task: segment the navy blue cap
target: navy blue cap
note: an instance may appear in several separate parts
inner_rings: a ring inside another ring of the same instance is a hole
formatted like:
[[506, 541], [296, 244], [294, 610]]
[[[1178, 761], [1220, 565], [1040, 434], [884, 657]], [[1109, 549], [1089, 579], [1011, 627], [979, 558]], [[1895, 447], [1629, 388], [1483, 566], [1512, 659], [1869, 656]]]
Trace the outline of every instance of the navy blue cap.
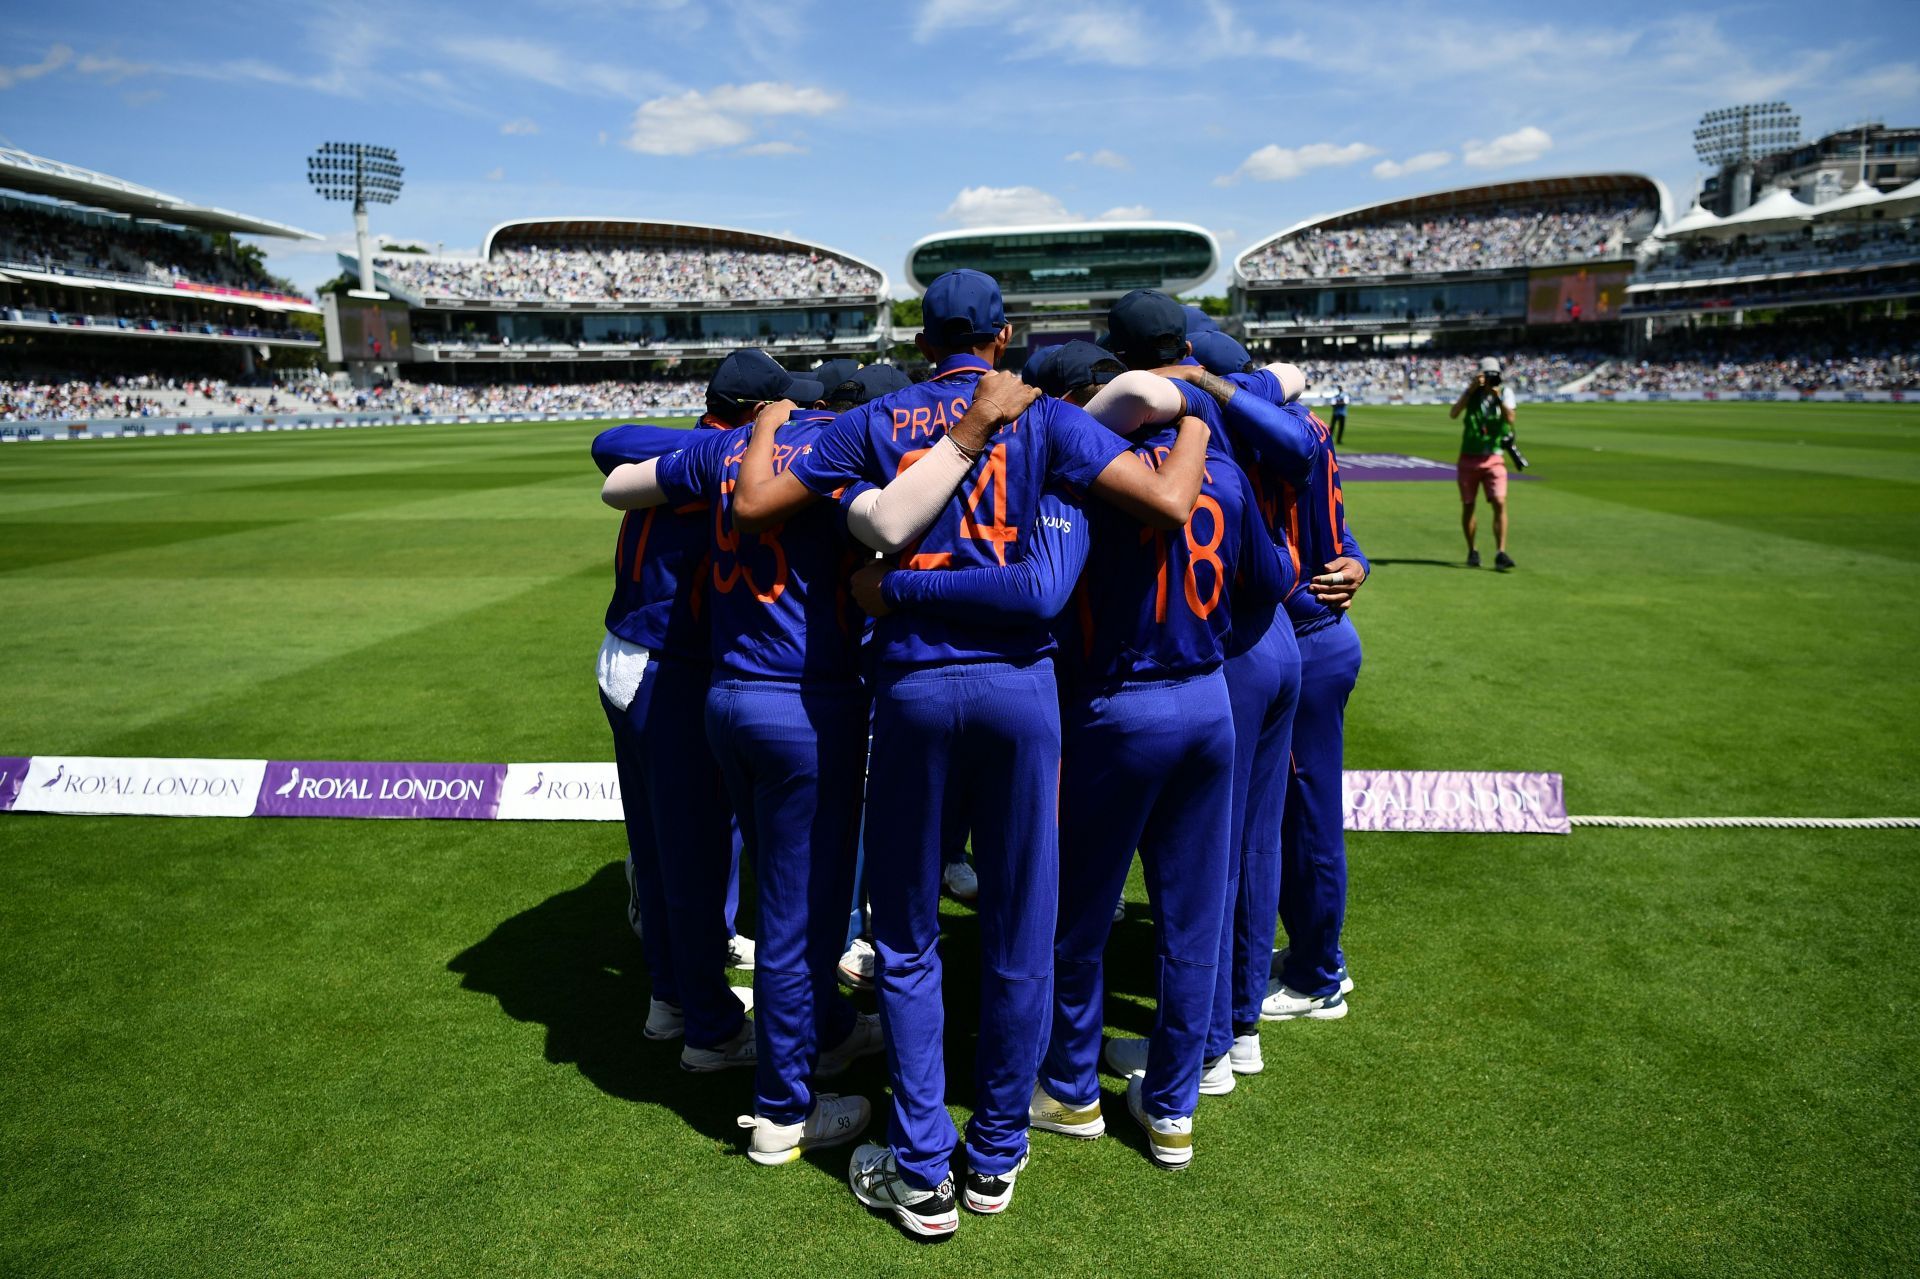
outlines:
[[976, 270], [962, 268], [948, 272], [936, 278], [928, 287], [922, 301], [924, 332], [929, 341], [942, 346], [957, 346], [994, 337], [1005, 325], [1006, 319], [1000, 287], [992, 277]]
[[1183, 309], [1187, 315], [1186, 330], [1189, 337], [1198, 333], [1219, 331], [1219, 324], [1201, 308], [1187, 304]]
[[847, 398], [855, 405], [861, 405], [911, 386], [911, 379], [901, 370], [890, 363], [878, 363], [858, 370], [850, 380], [858, 389]]
[[852, 377], [861, 368], [858, 360], [841, 358], [824, 361], [818, 368], [811, 370], [803, 375], [821, 383], [829, 393]]
[[1185, 309], [1173, 298], [1160, 290], [1138, 289], [1127, 294], [1113, 304], [1108, 314], [1109, 340], [1105, 345], [1131, 366], [1144, 367], [1173, 364], [1184, 358], [1188, 318]]
[[1059, 346], [1045, 346], [1032, 351], [1022, 369], [1021, 376], [1023, 381], [1030, 385], [1045, 388], [1042, 379], [1045, 375], [1045, 370], [1059, 350]]
[[1217, 330], [1190, 335], [1193, 357], [1211, 373], [1222, 376], [1243, 371], [1252, 358], [1244, 346], [1228, 334]]
[[1051, 357], [1044, 362], [1032, 383], [1048, 394], [1059, 397], [1090, 383], [1104, 384], [1126, 370], [1125, 365], [1113, 354], [1088, 341], [1076, 340], [1051, 348]]
[[743, 405], [787, 398], [802, 404], [811, 404], [823, 398], [826, 390], [819, 381], [811, 377], [796, 376], [782, 367], [764, 350], [748, 348], [733, 352], [723, 359], [710, 380], [708, 390], [710, 395], [722, 397]]

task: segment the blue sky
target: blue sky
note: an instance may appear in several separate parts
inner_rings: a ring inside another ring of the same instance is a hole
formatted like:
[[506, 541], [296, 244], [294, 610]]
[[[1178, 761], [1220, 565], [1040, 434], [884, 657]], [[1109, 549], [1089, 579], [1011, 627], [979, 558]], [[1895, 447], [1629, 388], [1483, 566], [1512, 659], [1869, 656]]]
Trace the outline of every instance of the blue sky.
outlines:
[[1920, 2], [1759, 3], [1699, 9], [1630, 2], [1571, 5], [1384, 0], [1312, 5], [1231, 0], [1155, 4], [964, 0], [868, 5], [746, 0], [526, 0], [504, 5], [407, 0], [153, 5], [75, 1], [14, 7], [0, 40], [0, 135], [16, 147], [328, 235], [317, 248], [266, 242], [274, 268], [309, 287], [336, 273], [332, 252], [350, 241], [350, 215], [306, 189], [304, 155], [330, 138], [395, 146], [408, 170], [401, 202], [375, 212], [375, 231], [470, 252], [493, 223], [516, 216], [598, 214], [708, 221], [800, 235], [866, 257], [898, 283], [907, 246], [936, 229], [1081, 217], [1158, 217], [1198, 222], [1220, 235], [1225, 259], [1268, 233], [1315, 212], [1482, 180], [1619, 168], [1651, 173], [1684, 202], [1697, 175], [1689, 135], [1703, 109], [1782, 97], [1799, 109], [1808, 136], [1872, 115], [1892, 124], [1920, 123]]

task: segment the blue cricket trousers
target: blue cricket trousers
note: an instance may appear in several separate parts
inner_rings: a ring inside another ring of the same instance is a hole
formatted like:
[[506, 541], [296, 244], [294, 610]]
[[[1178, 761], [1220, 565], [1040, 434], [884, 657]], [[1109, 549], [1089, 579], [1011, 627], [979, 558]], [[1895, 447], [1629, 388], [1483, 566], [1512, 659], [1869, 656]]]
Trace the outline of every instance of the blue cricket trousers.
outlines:
[[843, 1042], [854, 1026], [854, 1008], [839, 993], [836, 972], [843, 931], [842, 909], [850, 891], [862, 793], [867, 711], [865, 688], [858, 684], [809, 684], [772, 680], [716, 679], [706, 698], [706, 730], [738, 818], [745, 854], [752, 859], [758, 887], [759, 919], [754, 978], [757, 1046], [756, 1113], [783, 1125], [799, 1122], [812, 1110], [811, 1076], [820, 1051]]
[[1283, 822], [1280, 921], [1287, 934], [1290, 950], [1282, 981], [1305, 995], [1322, 996], [1335, 992], [1344, 958], [1340, 945], [1347, 890], [1343, 787], [1345, 707], [1361, 668], [1361, 643], [1351, 623], [1343, 620], [1297, 637], [1301, 660], [1300, 696], [1293, 727], [1291, 762]]
[[1300, 685], [1301, 659], [1290, 621], [1281, 613], [1253, 647], [1226, 660], [1225, 673], [1233, 713], [1235, 737], [1232, 820], [1237, 846], [1230, 860], [1219, 964], [1205, 1059], [1210, 1061], [1231, 1049], [1233, 1036], [1256, 1030], [1270, 970], [1281, 889], [1281, 839], [1287, 780], [1287, 761]]
[[1059, 883], [1056, 816], [1060, 752], [1059, 709], [1051, 660], [1021, 664], [986, 662], [881, 671], [876, 690], [874, 740], [866, 813], [866, 880], [877, 959], [876, 983], [893, 1089], [889, 1141], [907, 1183], [930, 1190], [945, 1180], [957, 1134], [946, 1109], [939, 906], [946, 838], [958, 813], [970, 819], [980, 892], [977, 908], [981, 940], [980, 1019], [975, 1068], [975, 1105], [966, 1140], [969, 1170], [995, 1177], [1013, 1169], [1026, 1152], [1029, 1107], [1050, 1003], [1053, 937]]
[[1104, 1013], [1103, 958], [1113, 918], [1136, 847], [1141, 855], [1157, 941], [1157, 1003], [1144, 1090], [1145, 1109], [1155, 1116], [1191, 1116], [1197, 1104], [1201, 1062], [1212, 1014], [1231, 840], [1234, 743], [1232, 709], [1222, 671], [1195, 678], [1136, 684], [1071, 705], [1064, 713], [1060, 824], [1062, 897], [1056, 936], [1053, 1020], [1040, 1080], [1052, 1096], [1077, 1107], [1095, 1104]]
[[[704, 732], [704, 706], [711, 670], [704, 664], [658, 657], [649, 661], [632, 703], [624, 713], [606, 703], [638, 885], [642, 885], [643, 948], [648, 960], [654, 996], [684, 1009], [686, 1041], [696, 1047], [716, 1047], [738, 1033], [745, 1014], [725, 981], [727, 933], [725, 904], [735, 859], [726, 788]], [[656, 907], [646, 902], [657, 893]]]

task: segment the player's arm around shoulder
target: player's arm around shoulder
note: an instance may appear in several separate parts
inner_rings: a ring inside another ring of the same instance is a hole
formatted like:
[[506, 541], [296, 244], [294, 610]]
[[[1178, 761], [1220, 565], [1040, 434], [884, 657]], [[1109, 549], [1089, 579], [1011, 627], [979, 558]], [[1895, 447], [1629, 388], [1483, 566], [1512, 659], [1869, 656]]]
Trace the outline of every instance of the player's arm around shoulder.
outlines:
[[[796, 475], [796, 465], [777, 472], [774, 466], [774, 440], [777, 432], [797, 406], [791, 400], [781, 400], [763, 405], [756, 415], [747, 451], [743, 457], [732, 498], [732, 515], [738, 531], [755, 534], [787, 520], [820, 496]], [[809, 457], [820, 450], [822, 441], [839, 422], [837, 418], [815, 438]]]
[[1091, 430], [1100, 432], [1120, 447], [1090, 481], [1089, 492], [1151, 527], [1170, 530], [1184, 526], [1204, 482], [1210, 429], [1201, 418], [1190, 415], [1181, 416], [1175, 444], [1156, 471], [1128, 448], [1125, 442], [1070, 405], [1059, 405], [1057, 410], [1080, 415]]

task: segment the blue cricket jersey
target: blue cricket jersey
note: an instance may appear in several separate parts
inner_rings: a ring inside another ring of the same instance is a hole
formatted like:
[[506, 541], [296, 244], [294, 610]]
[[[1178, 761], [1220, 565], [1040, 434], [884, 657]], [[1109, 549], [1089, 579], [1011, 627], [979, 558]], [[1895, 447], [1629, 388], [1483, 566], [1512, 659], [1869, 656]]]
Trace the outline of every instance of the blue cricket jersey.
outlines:
[[[1022, 559], [1031, 540], [1043, 489], [1054, 483], [1089, 485], [1128, 445], [1075, 406], [1043, 396], [1015, 421], [1001, 428], [925, 534], [901, 555], [902, 568], [949, 570], [1013, 565]], [[856, 480], [884, 485], [962, 419], [988, 363], [968, 354], [941, 361], [932, 378], [845, 413], [821, 430], [811, 451], [794, 459], [790, 471], [814, 493], [829, 494]], [[894, 666], [919, 666], [978, 661], [1028, 661], [1053, 651], [1050, 629], [1042, 622], [1010, 627], [983, 617], [977, 622], [904, 611], [879, 619], [874, 633], [880, 664]]]
[[[614, 566], [614, 591], [606, 613], [606, 630], [659, 656], [707, 663], [710, 643], [705, 615], [705, 574], [711, 542], [708, 503], [688, 502], [627, 513], [620, 527]], [[687, 444], [700, 434], [658, 426], [628, 425], [609, 429], [595, 438], [591, 453], [604, 474], [623, 464], [662, 456], [662, 443]], [[722, 423], [703, 417], [701, 428], [721, 428]]]
[[1274, 541], [1287, 547], [1296, 578], [1286, 599], [1286, 608], [1297, 633], [1305, 634], [1341, 620], [1343, 615], [1322, 604], [1307, 588], [1310, 579], [1330, 560], [1345, 554], [1367, 565], [1366, 558], [1347, 525], [1337, 457], [1327, 427], [1302, 403], [1283, 403], [1284, 394], [1276, 377], [1264, 370], [1249, 374], [1232, 374], [1226, 379], [1240, 389], [1227, 406], [1224, 416], [1231, 436], [1251, 464], [1248, 469]]
[[953, 571], [893, 570], [882, 579], [881, 595], [891, 609], [918, 609], [964, 620], [984, 618], [998, 625], [1022, 626], [1057, 617], [1068, 604], [1088, 557], [1091, 541], [1085, 511], [1079, 502], [1049, 489], [1042, 497], [1032, 537], [1021, 560], [1005, 569], [987, 568]]
[[[858, 674], [864, 621], [847, 588], [848, 577], [865, 557], [847, 535], [844, 501], [811, 506], [794, 518], [756, 534], [742, 534], [734, 527], [731, 497], [754, 428], [750, 425], [707, 434], [659, 461], [657, 479], [672, 505], [708, 505], [711, 555], [708, 573], [711, 655], [717, 673], [727, 677], [809, 682], [853, 680]], [[776, 475], [805, 453], [831, 415], [799, 410], [776, 430], [773, 465]]]
[[[1108, 508], [1089, 512], [1093, 538], [1088, 569], [1082, 580], [1078, 613], [1079, 644], [1070, 664], [1073, 684], [1086, 690], [1134, 682], [1189, 678], [1218, 669], [1229, 649], [1237, 603], [1246, 618], [1264, 617], [1267, 623], [1286, 593], [1287, 581], [1245, 475], [1220, 443], [1210, 443], [1201, 490], [1184, 528], [1171, 531], [1150, 528]], [[1174, 447], [1178, 427], [1169, 423], [1138, 439], [1133, 451], [1157, 470]]]

